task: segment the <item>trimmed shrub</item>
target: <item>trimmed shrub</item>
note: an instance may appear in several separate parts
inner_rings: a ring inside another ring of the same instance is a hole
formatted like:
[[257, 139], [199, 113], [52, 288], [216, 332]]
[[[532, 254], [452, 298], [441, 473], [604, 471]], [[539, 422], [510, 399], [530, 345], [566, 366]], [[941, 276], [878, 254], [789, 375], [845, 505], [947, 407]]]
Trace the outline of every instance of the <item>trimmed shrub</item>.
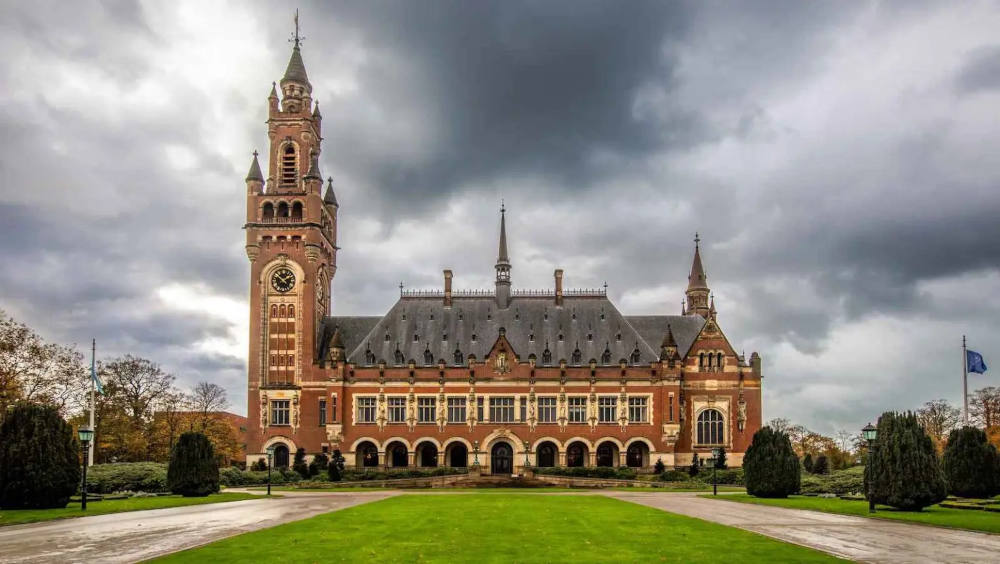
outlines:
[[339, 449], [335, 449], [331, 459], [327, 467], [328, 478], [334, 482], [342, 481], [345, 463], [345, 459]]
[[744, 480], [749, 494], [757, 497], [782, 498], [799, 491], [801, 478], [799, 461], [786, 434], [766, 426], [758, 430], [746, 452], [743, 460]]
[[814, 463], [811, 453], [806, 453], [802, 460], [802, 467], [807, 471], [805, 472], [813, 473]]
[[0, 509], [20, 509], [24, 508], [41, 509], [65, 507], [78, 488], [81, 469], [81, 450], [73, 429], [53, 407], [24, 403], [19, 403], [9, 410], [0, 428]]
[[[727, 469], [722, 470], [715, 470], [715, 479], [717, 484], [728, 485], [743, 485], [745, 476], [744, 472], [742, 468]], [[701, 473], [696, 479], [700, 482], [706, 484], [711, 484], [713, 480], [712, 472], [705, 471]]]
[[878, 420], [878, 437], [871, 455], [871, 463], [866, 467], [865, 478], [866, 491], [875, 502], [910, 511], [916, 511], [945, 499], [947, 486], [932, 440], [920, 425], [916, 416], [911, 412], [904, 413], [886, 412]]
[[691, 466], [689, 468], [689, 476], [693, 478], [697, 476], [700, 470], [700, 466], [699, 457], [697, 451], [693, 455]]
[[1000, 458], [995, 447], [990, 444], [984, 431], [974, 427], [964, 427], [950, 432], [942, 462], [950, 494], [961, 497], [984, 498], [992, 496], [1000, 491]]
[[304, 479], [310, 479], [310, 471], [308, 465], [305, 461], [305, 449], [301, 447], [295, 452], [292, 469]]
[[210, 441], [204, 434], [197, 432], [185, 432], [179, 438], [172, 451], [167, 473], [167, 480], [170, 491], [187, 497], [202, 497], [219, 491], [220, 481], [219, 469], [216, 463], [214, 449]]
[[662, 474], [666, 469], [664, 464], [661, 458], [658, 458], [654, 465], [654, 473], [658, 474]]
[[861, 494], [865, 491], [864, 486], [864, 466], [857, 466], [848, 469], [836, 471], [826, 475], [804, 475], [801, 479], [800, 493], [807, 494], [834, 494], [838, 495]]
[[248, 470], [255, 471], [267, 471], [267, 462], [265, 458], [261, 457], [255, 462], [251, 466]]
[[663, 472], [659, 475], [659, 481], [676, 482], [685, 482], [690, 480], [689, 472], [674, 469]]
[[634, 469], [626, 467], [542, 467], [536, 469], [536, 473], [542, 475], [549, 475], [575, 477], [584, 477], [610, 479], [633, 480], [637, 477], [637, 473]]
[[824, 475], [829, 473], [829, 462], [827, 456], [821, 453], [816, 459], [813, 465], [812, 473], [819, 475]]
[[151, 462], [135, 462], [133, 463], [116, 463], [95, 465], [89, 468], [87, 477], [88, 493], [94, 493], [109, 494], [119, 492], [164, 492], [169, 491], [167, 479], [167, 465], [163, 463]]
[[325, 453], [321, 453], [314, 456], [313, 460], [309, 463], [309, 470], [310, 478], [317, 476], [321, 473], [325, 473], [327, 470], [327, 466], [329, 462], [329, 458]]
[[229, 466], [219, 470], [219, 476], [220, 484], [231, 487], [234, 486], [241, 486], [245, 485], [243, 476], [245, 472], [239, 468], [234, 466]]
[[725, 449], [720, 447], [719, 450], [719, 456], [715, 462], [715, 469], [728, 469], [726, 453]]

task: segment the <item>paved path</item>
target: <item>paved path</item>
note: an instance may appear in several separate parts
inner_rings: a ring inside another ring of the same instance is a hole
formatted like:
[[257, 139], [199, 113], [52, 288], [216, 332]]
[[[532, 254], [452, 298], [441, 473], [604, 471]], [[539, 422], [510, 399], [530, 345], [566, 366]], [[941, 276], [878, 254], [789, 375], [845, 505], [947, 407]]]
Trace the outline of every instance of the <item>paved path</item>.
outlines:
[[608, 496], [645, 505], [667, 511], [744, 529], [788, 542], [806, 546], [852, 560], [867, 562], [945, 562], [952, 564], [963, 562], [1000, 562], [1000, 535], [996, 535], [876, 519], [702, 498], [695, 494], [673, 494], [630, 492], [603, 492]]
[[40, 563], [47, 562], [133, 562], [189, 548], [241, 533], [261, 529], [392, 496], [400, 492], [380, 491], [370, 492], [323, 494], [282, 494], [283, 498], [252, 500], [120, 513], [68, 519], [23, 525], [0, 527], [0, 561], [5, 563], [24, 562]]

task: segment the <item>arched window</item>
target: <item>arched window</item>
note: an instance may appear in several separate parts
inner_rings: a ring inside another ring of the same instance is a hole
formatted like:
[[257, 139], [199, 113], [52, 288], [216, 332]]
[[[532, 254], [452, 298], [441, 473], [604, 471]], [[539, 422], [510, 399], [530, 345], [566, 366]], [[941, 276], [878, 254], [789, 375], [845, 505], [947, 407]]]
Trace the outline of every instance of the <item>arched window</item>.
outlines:
[[547, 347], [543, 352], [542, 359], [543, 365], [551, 365], [552, 361], [552, 356], [551, 352]]
[[274, 205], [270, 202], [264, 203], [262, 214], [262, 221], [269, 221], [273, 220], [274, 216]]
[[271, 309], [271, 317], [273, 318], [277, 318], [278, 316], [278, 307], [276, 304], [272, 304]]
[[632, 364], [637, 364], [639, 363], [641, 359], [640, 352], [638, 348], [635, 348], [632, 353], [631, 356], [631, 360], [630, 358]]
[[299, 220], [303, 219], [303, 206], [301, 202], [295, 202], [292, 207], [291, 214], [292, 219]]
[[463, 360], [464, 360], [461, 352], [460, 349], [456, 348], [454, 352], [454, 364], [457, 365], [461, 366], [463, 364]]
[[290, 319], [295, 317], [295, 309], [294, 305], [289, 305], [288, 307], [288, 311], [287, 315]]
[[277, 216], [283, 218], [289, 217], [289, 208], [287, 202], [279, 202], [277, 209]]
[[581, 363], [582, 359], [582, 354], [578, 347], [576, 348], [572, 354], [572, 363], [575, 364], [579, 365]]
[[285, 318], [286, 316], [286, 307], [283, 303], [279, 308], [279, 317], [281, 318]]
[[705, 366], [705, 354], [700, 352], [699, 357], [699, 367], [701, 367]]
[[722, 414], [718, 409], [706, 409], [699, 414], [697, 420], [697, 443], [703, 445], [724, 444], [724, 422]]
[[295, 147], [291, 144], [287, 144], [283, 151], [281, 160], [280, 181], [281, 184], [295, 184], [297, 179], [297, 160]]
[[294, 366], [294, 359], [293, 355], [289, 355], [288, 354], [287, 359], [288, 366]]
[[722, 354], [721, 352], [717, 354], [717, 361], [716, 366], [721, 368], [723, 365], [723, 352]]

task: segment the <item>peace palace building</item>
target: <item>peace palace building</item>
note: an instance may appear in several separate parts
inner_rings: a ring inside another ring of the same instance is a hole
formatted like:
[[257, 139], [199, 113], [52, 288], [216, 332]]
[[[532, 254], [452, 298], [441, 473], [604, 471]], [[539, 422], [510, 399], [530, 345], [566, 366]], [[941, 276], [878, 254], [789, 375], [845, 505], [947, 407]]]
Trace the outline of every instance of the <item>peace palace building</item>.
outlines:
[[659, 458], [669, 467], [690, 465], [694, 452], [707, 459], [713, 447], [725, 447], [729, 463], [737, 466], [761, 420], [761, 358], [754, 352], [748, 361], [732, 347], [718, 324], [697, 241], [681, 315], [622, 315], [603, 290], [564, 289], [562, 270], [555, 270], [553, 290], [514, 290], [502, 209], [494, 290], [453, 290], [453, 272], [444, 269], [443, 288], [429, 291], [404, 291], [386, 315], [371, 317], [332, 317], [331, 283], [337, 268], [339, 206], [331, 182], [325, 184], [318, 170], [322, 121], [296, 40], [284, 77], [268, 97], [268, 175], [264, 176], [255, 154], [247, 179], [246, 251], [251, 265], [251, 307], [248, 388], [248, 463], [260, 458], [268, 447], [275, 446], [275, 465], [286, 465], [298, 447], [310, 455], [340, 449], [349, 467], [465, 467], [478, 460], [484, 473], [511, 474], [525, 462], [538, 466], [626, 466], [649, 469]]

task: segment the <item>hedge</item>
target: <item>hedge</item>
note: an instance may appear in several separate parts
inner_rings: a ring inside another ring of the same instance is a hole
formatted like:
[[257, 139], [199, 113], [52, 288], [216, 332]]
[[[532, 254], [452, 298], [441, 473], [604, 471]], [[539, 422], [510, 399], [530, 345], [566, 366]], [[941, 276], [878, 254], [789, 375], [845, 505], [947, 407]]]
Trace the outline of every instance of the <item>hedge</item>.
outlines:
[[637, 473], [635, 469], [624, 467], [544, 467], [535, 469], [536, 473], [542, 475], [549, 475], [575, 477], [585, 477], [609, 479], [633, 480], [637, 478]]
[[864, 494], [864, 466], [857, 466], [843, 470], [835, 471], [825, 475], [818, 475], [806, 474], [802, 475], [800, 492], [804, 494], [823, 494], [823, 493], [840, 495], [855, 494]]
[[87, 482], [89, 493], [109, 494], [119, 492], [167, 492], [167, 467], [166, 463], [146, 462], [135, 462], [133, 463], [117, 463], [96, 465], [88, 468]]
[[[229, 487], [267, 485], [268, 481], [268, 471], [241, 470], [235, 467], [229, 467], [220, 470], [219, 478], [222, 485]], [[297, 482], [301, 480], [301, 476], [297, 473], [288, 468], [274, 468], [271, 472], [271, 484], [283, 484]]]

